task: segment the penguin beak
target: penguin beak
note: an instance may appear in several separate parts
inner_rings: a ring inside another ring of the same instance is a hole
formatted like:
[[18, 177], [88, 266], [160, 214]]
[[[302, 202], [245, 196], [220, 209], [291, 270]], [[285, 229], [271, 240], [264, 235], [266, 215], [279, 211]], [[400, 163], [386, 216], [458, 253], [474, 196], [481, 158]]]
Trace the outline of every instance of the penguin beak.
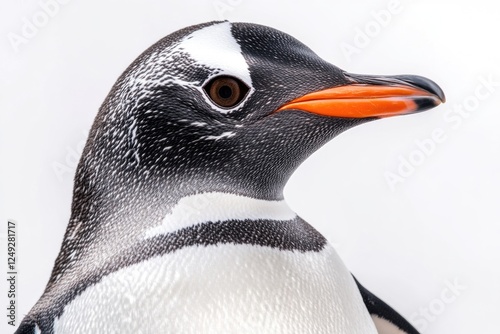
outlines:
[[419, 76], [408, 75], [390, 76], [375, 76], [351, 74], [345, 73], [346, 78], [351, 82], [347, 85], [339, 86], [309, 93], [283, 105], [276, 111], [291, 110], [289, 109], [300, 110], [324, 116], [350, 118], [369, 118], [376, 117], [380, 118], [423, 111], [434, 107], [445, 101], [445, 95], [439, 86], [429, 79]]

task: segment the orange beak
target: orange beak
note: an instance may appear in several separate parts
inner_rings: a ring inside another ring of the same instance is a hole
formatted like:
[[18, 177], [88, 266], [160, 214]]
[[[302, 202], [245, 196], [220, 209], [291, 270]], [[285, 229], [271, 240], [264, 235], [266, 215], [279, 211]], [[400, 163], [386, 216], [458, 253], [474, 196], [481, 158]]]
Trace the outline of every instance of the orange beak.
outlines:
[[444, 94], [437, 84], [426, 78], [415, 76], [380, 77], [368, 76], [345, 75], [356, 83], [326, 89], [310, 93], [295, 99], [281, 106], [276, 112], [293, 109], [304, 111], [320, 115], [333, 117], [356, 118], [386, 117], [423, 111], [436, 106], [445, 101]]

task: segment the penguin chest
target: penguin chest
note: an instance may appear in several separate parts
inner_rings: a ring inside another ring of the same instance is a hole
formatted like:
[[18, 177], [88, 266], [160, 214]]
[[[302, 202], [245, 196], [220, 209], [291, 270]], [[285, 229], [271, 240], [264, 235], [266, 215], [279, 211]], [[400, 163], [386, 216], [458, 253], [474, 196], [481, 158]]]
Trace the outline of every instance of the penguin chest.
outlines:
[[248, 245], [220, 244], [206, 247], [198, 246], [185, 248], [123, 268], [105, 277], [98, 283], [88, 288], [65, 307], [63, 313], [54, 323], [55, 333], [264, 333], [293, 333], [358, 334], [377, 333], [352, 277], [331, 246], [327, 246], [319, 252], [282, 251], [274, 248]]

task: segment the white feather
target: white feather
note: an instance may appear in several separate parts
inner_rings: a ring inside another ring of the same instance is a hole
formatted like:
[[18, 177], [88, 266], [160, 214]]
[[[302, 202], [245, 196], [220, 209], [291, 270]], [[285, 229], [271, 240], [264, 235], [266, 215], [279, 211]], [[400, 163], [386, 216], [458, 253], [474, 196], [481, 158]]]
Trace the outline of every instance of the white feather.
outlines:
[[54, 333], [92, 333], [96, 334], [123, 333], [243, 334], [257, 333], [264, 334], [377, 334], [375, 326], [365, 307], [353, 278], [333, 249], [329, 246], [320, 252], [303, 253], [248, 245], [226, 244], [206, 247], [189, 247], [124, 268], [105, 277], [98, 283], [88, 288], [65, 307], [61, 316], [54, 321]]
[[151, 229], [146, 232], [146, 238], [150, 238], [159, 235], [173, 232], [180, 229], [206, 222], [220, 222], [232, 220], [242, 220], [249, 219], [253, 220], [262, 219], [284, 221], [295, 219], [296, 215], [288, 206], [285, 201], [270, 201], [258, 199], [227, 193], [213, 192], [193, 195], [182, 198], [172, 209], [170, 214], [165, 217], [160, 225]]

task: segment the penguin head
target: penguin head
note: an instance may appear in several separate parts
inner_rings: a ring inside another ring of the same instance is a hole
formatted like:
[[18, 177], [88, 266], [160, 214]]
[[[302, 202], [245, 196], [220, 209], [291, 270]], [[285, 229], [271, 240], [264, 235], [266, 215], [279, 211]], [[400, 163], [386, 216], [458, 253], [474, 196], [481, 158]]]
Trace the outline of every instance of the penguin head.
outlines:
[[444, 101], [444, 94], [434, 82], [418, 76], [371, 76], [350, 74], [323, 60], [306, 46], [287, 34], [265, 26], [245, 23], [212, 22], [186, 28], [164, 38], [145, 51], [123, 74], [113, 88], [102, 107], [92, 130], [87, 151], [97, 148], [113, 157], [110, 166], [155, 176], [154, 180], [167, 180], [178, 185], [177, 189], [187, 184], [186, 192], [209, 191], [228, 191], [264, 198], [280, 198], [286, 181], [299, 164], [321, 146], [346, 129], [374, 119], [426, 110]]

